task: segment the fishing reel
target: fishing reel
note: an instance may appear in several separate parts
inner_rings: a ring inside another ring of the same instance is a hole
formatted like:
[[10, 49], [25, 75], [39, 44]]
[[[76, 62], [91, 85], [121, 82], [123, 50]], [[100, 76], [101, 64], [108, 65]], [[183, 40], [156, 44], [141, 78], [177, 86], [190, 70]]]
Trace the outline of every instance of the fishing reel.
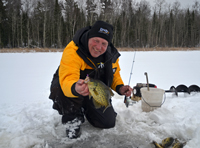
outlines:
[[[133, 87], [132, 96], [133, 97], [126, 97], [125, 95], [124, 102], [126, 106], [127, 107], [134, 104], [135, 103], [140, 100], [141, 100], [141, 93], [140, 89], [143, 87], [147, 87], [147, 84], [145, 83], [137, 83], [136, 86]], [[149, 84], [149, 87], [153, 87], [156, 88], [158, 87], [154, 84]]]
[[124, 102], [125, 104], [128, 109], [128, 106], [132, 105], [137, 102], [135, 101], [134, 101], [130, 98], [132, 97], [126, 97], [125, 95]]
[[[143, 87], [147, 87], [147, 84], [145, 83], [137, 83], [136, 86], [133, 87], [133, 94], [131, 98], [133, 101], [137, 101], [141, 100], [141, 93], [140, 89]], [[154, 84], [149, 84], [149, 87], [153, 87], [156, 88], [158, 87]]]

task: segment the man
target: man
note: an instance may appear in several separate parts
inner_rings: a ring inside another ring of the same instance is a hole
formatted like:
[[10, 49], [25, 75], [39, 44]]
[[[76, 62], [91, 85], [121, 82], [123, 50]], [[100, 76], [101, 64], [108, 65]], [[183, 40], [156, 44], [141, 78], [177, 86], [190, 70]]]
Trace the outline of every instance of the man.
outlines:
[[53, 107], [55, 109], [62, 115], [62, 122], [66, 128], [66, 134], [68, 138], [76, 138], [80, 136], [81, 132], [80, 126], [84, 121], [84, 114], [87, 119], [89, 123], [95, 127], [102, 128], [111, 128], [115, 126], [116, 117], [117, 113], [113, 109], [112, 105], [104, 111], [105, 107], [103, 107], [96, 109], [91, 99], [89, 99], [89, 94], [88, 85], [84, 81], [84, 80], [88, 74], [90, 78], [92, 78], [100, 80], [110, 87], [119, 94], [129, 96], [131, 95], [132, 89], [130, 86], [124, 85], [120, 75], [119, 58], [120, 54], [111, 42], [113, 35], [113, 26], [105, 22], [101, 21], [97, 21], [92, 27], [90, 26], [81, 29], [77, 31], [73, 39], [66, 47], [63, 52], [62, 58], [59, 67], [54, 75], [51, 85], [51, 93], [49, 97], [54, 102]]

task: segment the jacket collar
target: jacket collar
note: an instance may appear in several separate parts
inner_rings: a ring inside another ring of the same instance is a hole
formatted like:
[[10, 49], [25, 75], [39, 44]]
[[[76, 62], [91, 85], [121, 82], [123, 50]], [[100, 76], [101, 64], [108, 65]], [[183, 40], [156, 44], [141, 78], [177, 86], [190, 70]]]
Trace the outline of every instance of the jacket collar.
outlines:
[[[88, 26], [78, 30], [75, 34], [73, 38], [74, 43], [80, 48], [77, 50], [77, 54], [90, 66], [95, 69], [97, 68], [93, 59], [89, 53], [88, 46], [84, 47], [81, 43], [81, 38], [83, 38], [83, 37], [87, 39], [87, 34], [88, 32], [91, 28], [91, 26]], [[120, 54], [117, 50], [113, 45], [111, 42], [108, 47], [106, 52], [105, 53], [105, 62], [104, 64], [110, 61], [110, 59], [112, 63], [115, 63], [118, 58], [120, 55]]]

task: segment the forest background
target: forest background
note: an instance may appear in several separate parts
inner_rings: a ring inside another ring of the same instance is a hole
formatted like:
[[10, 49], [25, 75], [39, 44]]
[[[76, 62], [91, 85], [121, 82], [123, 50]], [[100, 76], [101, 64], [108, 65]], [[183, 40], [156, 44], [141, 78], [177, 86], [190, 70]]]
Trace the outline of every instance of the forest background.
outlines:
[[143, 48], [152, 48], [156, 47], [160, 48], [167, 47], [184, 47], [189, 48], [196, 47], [196, 48], [200, 47], [200, 2], [197, 0], [188, 8], [182, 8], [181, 4], [178, 0], [172, 4], [168, 4], [165, 0], [156, 0], [153, 6], [145, 0], [138, 2], [131, 0], [59, 0], [42, 0], [38, 1], [32, 0], [0, 0], [0, 51], [6, 48], [35, 48], [62, 49], [71, 41], [76, 31], [81, 28], [92, 24], [98, 20], [102, 20], [112, 24], [114, 27], [114, 32], [113, 43], [116, 47]]

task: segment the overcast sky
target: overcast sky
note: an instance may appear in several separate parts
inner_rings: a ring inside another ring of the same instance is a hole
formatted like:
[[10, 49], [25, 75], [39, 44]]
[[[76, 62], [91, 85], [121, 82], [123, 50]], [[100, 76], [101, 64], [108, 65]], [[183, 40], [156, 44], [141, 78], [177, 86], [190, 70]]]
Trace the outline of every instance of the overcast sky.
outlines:
[[[173, 4], [174, 2], [179, 1], [181, 3], [181, 7], [183, 8], [187, 8], [190, 7], [194, 4], [195, 0], [165, 0], [165, 2], [169, 4]], [[156, 0], [145, 0], [149, 2], [150, 2], [151, 5], [154, 5]], [[136, 0], [138, 2], [142, 0]], [[200, 0], [196, 0], [199, 1], [200, 3]]]

